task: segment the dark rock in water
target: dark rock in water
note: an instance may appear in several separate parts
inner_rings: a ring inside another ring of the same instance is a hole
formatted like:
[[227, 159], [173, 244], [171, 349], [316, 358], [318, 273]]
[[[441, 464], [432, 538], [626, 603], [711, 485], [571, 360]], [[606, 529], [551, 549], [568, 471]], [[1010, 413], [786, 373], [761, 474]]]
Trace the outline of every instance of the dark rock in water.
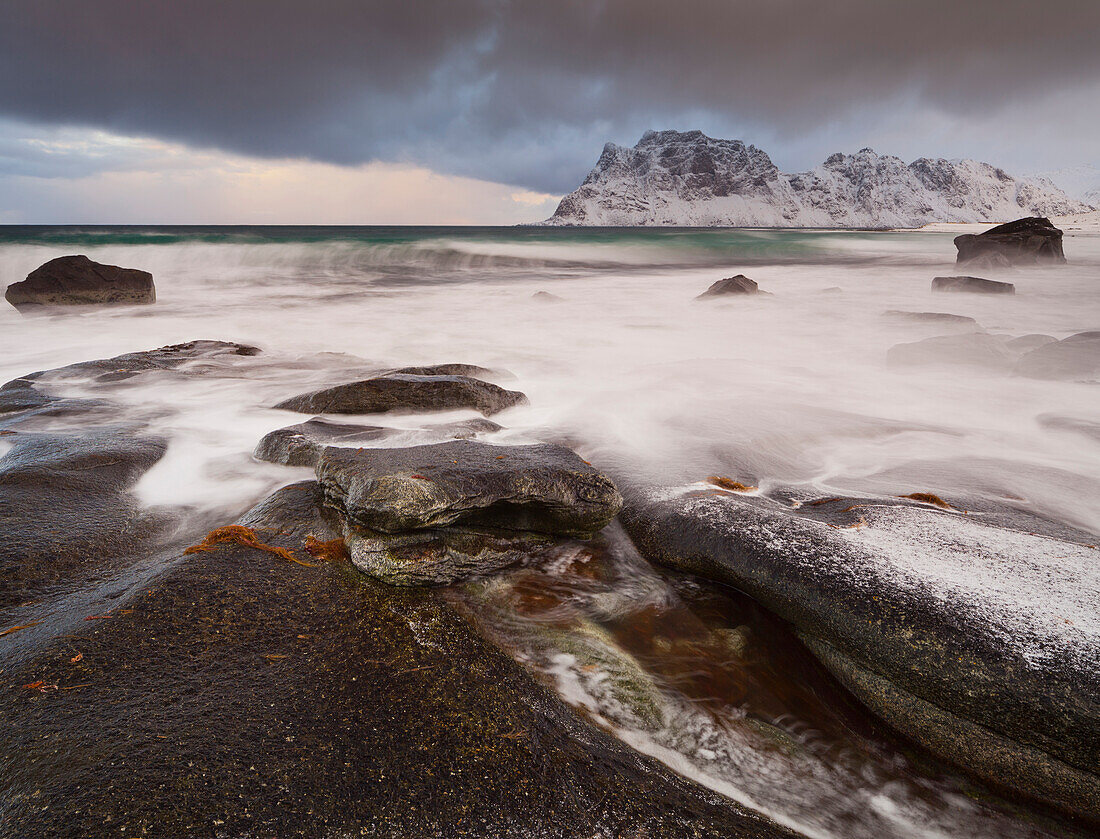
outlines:
[[331, 447], [324, 450], [316, 469], [327, 498], [359, 526], [388, 533], [447, 526], [452, 524], [564, 535], [588, 536], [607, 525], [618, 512], [622, 500], [612, 481], [569, 450], [558, 445], [496, 446], [470, 441], [453, 442], [396, 449], [351, 449]]
[[476, 365], [457, 363], [413, 367], [407, 367], [389, 371], [386, 375], [402, 374], [420, 376], [459, 376], [482, 379], [495, 377], [499, 373], [490, 369]]
[[771, 500], [705, 491], [630, 493], [620, 521], [643, 554], [656, 562], [734, 586], [792, 623], [817, 657], [872, 710], [925, 747], [985, 778], [1094, 819], [1100, 816], [1100, 683], [1100, 568], [1094, 547], [991, 525], [959, 512], [901, 500], [840, 500], [836, 508], [804, 504], [796, 509]]
[[897, 310], [888, 310], [883, 313], [883, 316], [892, 320], [922, 323], [936, 323], [964, 325], [978, 327], [977, 321], [973, 318], [954, 314], [937, 312], [920, 312]]
[[934, 277], [931, 287], [932, 292], [960, 292], [994, 294], [1015, 294], [1015, 286], [1009, 283], [968, 276], [951, 276], [947, 277]]
[[539, 550], [551, 542], [550, 537], [527, 532], [452, 527], [411, 531], [397, 534], [377, 532], [352, 527], [346, 529], [344, 536], [352, 563], [362, 571], [387, 584], [405, 586], [444, 585], [472, 577], [489, 574], [523, 560], [533, 560], [539, 556]]
[[564, 298], [546, 291], [539, 291], [532, 294], [532, 299], [535, 300], [547, 303], [555, 303], [564, 302]]
[[427, 376], [403, 374], [393, 374], [341, 385], [290, 398], [277, 404], [275, 408], [306, 413], [370, 414], [397, 411], [441, 411], [459, 409], [475, 409], [487, 416], [514, 406], [528, 403], [526, 396], [520, 392], [506, 390], [496, 385], [466, 376], [456, 375]]
[[1066, 262], [1062, 244], [1063, 232], [1054, 226], [1048, 218], [1028, 217], [997, 226], [978, 234], [964, 234], [955, 238], [954, 242], [958, 250], [957, 263], [963, 263], [982, 258], [992, 265], [995, 261], [1004, 264], [1030, 264], [1041, 263], [1062, 264]]
[[395, 430], [377, 426], [351, 425], [331, 422], [316, 417], [306, 422], [273, 431], [263, 437], [252, 455], [257, 459], [290, 466], [315, 466], [323, 449], [328, 445], [335, 443], [346, 444], [376, 440], [395, 434]]
[[710, 286], [706, 291], [696, 297], [696, 299], [704, 299], [713, 297], [730, 295], [753, 294], [760, 293], [757, 283], [743, 275], [738, 275], [717, 281]]
[[1022, 356], [1015, 367], [1017, 374], [1031, 378], [1072, 381], [1100, 382], [1100, 330], [1075, 334], [1061, 341], [1044, 344]]
[[[164, 563], [164, 572], [104, 620], [80, 621], [20, 665], [5, 659], [0, 735], [0, 754], [4, 754], [4, 835], [80, 839], [93, 836], [310, 837], [372, 834], [378, 837], [516, 837], [643, 836], [649, 839], [787, 837], [794, 835], [679, 776], [588, 722], [457, 615], [444, 591], [392, 588], [353, 571], [345, 560], [303, 567], [239, 545]], [[308, 534], [325, 541], [340, 536], [322, 514], [318, 486], [310, 482], [283, 488], [240, 520], [280, 547], [299, 552]], [[49, 630], [58, 617], [28, 607], [24, 614], [46, 620], [37, 630]], [[67, 689], [44, 694], [17, 686], [37, 682]]]
[[8, 286], [4, 298], [15, 307], [45, 305], [144, 304], [154, 303], [156, 298], [152, 275], [144, 271], [96, 263], [82, 255], [61, 257], [51, 260], [30, 273], [25, 280]]
[[[285, 465], [315, 467], [324, 448], [329, 445], [350, 445], [382, 439], [408, 433], [394, 428], [336, 423], [316, 417], [307, 422], [269, 432], [258, 444], [253, 454], [257, 459]], [[427, 434], [455, 439], [469, 439], [484, 433], [492, 433], [502, 430], [502, 426], [483, 417], [474, 419], [433, 425], [421, 430]]]
[[1001, 338], [984, 333], [977, 332], [967, 334], [938, 336], [915, 342], [897, 344], [887, 351], [887, 362], [893, 366], [911, 366], [935, 364], [958, 365], [981, 367], [994, 370], [1006, 370], [1011, 367], [1014, 357]]

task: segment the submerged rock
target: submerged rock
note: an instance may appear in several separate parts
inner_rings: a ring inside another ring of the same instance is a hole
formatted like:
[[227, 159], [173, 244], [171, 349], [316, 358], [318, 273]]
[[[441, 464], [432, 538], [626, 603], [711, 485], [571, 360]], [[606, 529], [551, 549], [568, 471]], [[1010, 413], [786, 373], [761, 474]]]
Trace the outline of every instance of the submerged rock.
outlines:
[[1031, 378], [1070, 381], [1100, 382], [1100, 330], [1076, 334], [1060, 341], [1048, 342], [1024, 354], [1015, 366], [1017, 374]]
[[394, 435], [395, 430], [377, 426], [354, 425], [335, 423], [315, 417], [306, 422], [272, 431], [263, 437], [252, 454], [259, 460], [293, 466], [315, 466], [322, 450], [328, 445], [335, 443], [346, 444], [371, 441]]
[[968, 276], [942, 276], [933, 278], [931, 288], [932, 292], [961, 292], [991, 294], [1015, 294], [1015, 286], [1009, 283]]
[[[263, 437], [252, 455], [259, 460], [286, 465], [315, 467], [325, 447], [333, 444], [350, 446], [354, 444], [373, 441], [410, 433], [396, 428], [338, 423], [315, 417], [306, 422], [272, 431]], [[470, 439], [480, 434], [500, 431], [503, 427], [489, 419], [478, 418], [469, 420], [432, 425], [419, 430], [422, 434], [457, 439]]]
[[1063, 232], [1052, 224], [1048, 218], [1038, 217], [1027, 217], [994, 227], [980, 234], [964, 234], [955, 238], [954, 243], [958, 250], [957, 262], [961, 263], [984, 259], [987, 264], [1032, 264], [1039, 263], [1062, 264], [1066, 262], [1062, 244]]
[[399, 411], [442, 411], [460, 409], [476, 409], [484, 415], [490, 415], [527, 402], [526, 396], [520, 392], [506, 390], [494, 384], [464, 375], [417, 375], [397, 373], [336, 386], [290, 398], [277, 404], [275, 408], [305, 413], [372, 414]]
[[1011, 367], [1014, 357], [1001, 338], [984, 333], [968, 333], [970, 334], [938, 336], [915, 342], [897, 344], [887, 351], [887, 360], [890, 365], [898, 367], [938, 364], [972, 366], [995, 370], [1006, 370]]
[[886, 318], [896, 321], [920, 323], [948, 324], [978, 328], [978, 323], [974, 318], [955, 314], [938, 312], [921, 312], [898, 310], [887, 310], [882, 314]]
[[761, 293], [756, 282], [741, 274], [717, 281], [704, 292], [696, 297], [696, 300], [729, 295], [755, 294]]
[[393, 370], [386, 375], [395, 375], [399, 374], [421, 376], [459, 376], [482, 379], [489, 378], [499, 375], [498, 371], [476, 365], [460, 363], [450, 363], [437, 365], [406, 367]]
[[387, 533], [442, 527], [455, 524], [562, 535], [591, 535], [613, 520], [623, 501], [611, 480], [569, 450], [558, 445], [496, 446], [468, 440], [396, 449], [353, 449], [326, 447], [316, 469], [327, 498], [358, 526]]
[[873, 711], [929, 749], [987, 779], [1095, 819], [1100, 815], [1100, 692], [1100, 564], [1094, 547], [990, 525], [959, 512], [897, 501], [843, 502], [843, 510], [804, 504], [796, 510], [770, 500], [700, 492], [663, 491], [652, 495], [632, 493], [620, 519], [642, 553], [654, 561], [730, 585], [748, 594], [794, 625], [819, 659]]
[[538, 301], [546, 303], [557, 303], [564, 302], [564, 298], [546, 291], [539, 291], [532, 294], [532, 299]]
[[144, 271], [97, 263], [82, 255], [54, 258], [30, 273], [25, 280], [9, 285], [4, 298], [15, 307], [45, 305], [150, 304], [156, 301], [152, 275]]

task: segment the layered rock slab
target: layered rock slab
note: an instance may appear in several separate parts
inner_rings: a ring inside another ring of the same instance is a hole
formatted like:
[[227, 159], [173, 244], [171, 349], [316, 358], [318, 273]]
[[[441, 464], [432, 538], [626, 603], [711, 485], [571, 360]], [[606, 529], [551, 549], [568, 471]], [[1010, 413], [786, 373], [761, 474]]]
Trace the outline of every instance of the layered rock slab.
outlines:
[[[315, 467], [325, 446], [332, 445], [352, 446], [357, 443], [364, 443], [396, 436], [405, 432], [399, 429], [385, 427], [337, 423], [315, 417], [306, 422], [272, 431], [263, 437], [253, 453], [257, 459], [285, 465]], [[483, 418], [434, 425], [420, 430], [425, 433], [460, 439], [468, 439], [484, 433], [493, 433], [502, 429], [499, 424]]]
[[463, 409], [474, 409], [487, 416], [527, 402], [526, 396], [520, 392], [507, 390], [489, 382], [463, 375], [419, 375], [395, 373], [365, 380], [343, 384], [290, 398], [277, 404], [275, 408], [303, 413], [369, 414], [395, 412], [440, 411]]
[[497, 446], [471, 441], [457, 441], [439, 444], [390, 449], [353, 449], [328, 447], [323, 452], [316, 471], [327, 497], [355, 523], [379, 532], [392, 533], [462, 524], [567, 536], [590, 536], [612, 520], [623, 502], [612, 481], [571, 451], [558, 445]]
[[975, 517], [918, 504], [850, 502], [840, 517], [827, 518], [814, 507], [791, 508], [773, 501], [702, 491], [656, 493], [631, 492], [620, 520], [645, 556], [676, 569], [705, 576], [744, 591], [794, 625], [820, 659], [871, 709], [929, 749], [985, 778], [1093, 818], [1100, 816], [1100, 663], [1100, 564], [1095, 547], [989, 525]]
[[1015, 295], [1015, 286], [1009, 283], [970, 276], [940, 276], [934, 278], [931, 285], [931, 291], [938, 292], [995, 294]]

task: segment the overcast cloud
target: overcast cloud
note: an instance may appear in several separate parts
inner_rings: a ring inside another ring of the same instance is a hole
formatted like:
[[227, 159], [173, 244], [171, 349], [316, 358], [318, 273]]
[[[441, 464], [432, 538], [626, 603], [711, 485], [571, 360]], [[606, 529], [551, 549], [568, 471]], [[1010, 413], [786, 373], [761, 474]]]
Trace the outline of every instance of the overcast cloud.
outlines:
[[[694, 128], [758, 143], [787, 169], [812, 166], [831, 152], [876, 143], [880, 152], [979, 157], [1020, 172], [1097, 161], [1096, 138], [1100, 125], [1100, 3], [1089, 0], [888, 3], [881, 0], [731, 2], [727, 0], [617, 0], [364, 2], [360, 0], [19, 0], [0, 3], [0, 117], [31, 123], [99, 128], [121, 135], [148, 136], [246, 155], [353, 165], [375, 161], [399, 163], [556, 193], [572, 190], [595, 161], [604, 140], [633, 143], [644, 128]], [[107, 162], [78, 154], [54, 158], [65, 167], [116, 165], [113, 148]], [[18, 155], [0, 149], [0, 167], [18, 168]], [[33, 160], [35, 175], [48, 175], [52, 158]]]

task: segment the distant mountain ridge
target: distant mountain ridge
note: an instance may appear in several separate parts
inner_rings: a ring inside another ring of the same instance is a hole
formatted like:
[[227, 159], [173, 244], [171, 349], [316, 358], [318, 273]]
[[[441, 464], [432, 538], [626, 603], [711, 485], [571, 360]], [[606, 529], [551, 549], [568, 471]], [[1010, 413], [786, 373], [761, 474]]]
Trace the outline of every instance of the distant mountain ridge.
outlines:
[[765, 151], [739, 141], [710, 138], [700, 131], [647, 131], [633, 148], [607, 143], [594, 169], [579, 188], [563, 198], [547, 225], [631, 226], [642, 225], [816, 227], [916, 227], [932, 222], [1000, 222], [1027, 215], [1056, 216], [1089, 211], [1092, 207], [1067, 195], [1050, 181], [1040, 178], [1016, 178], [989, 164], [974, 161], [921, 158], [907, 165], [899, 158], [864, 149], [853, 155], [835, 154], [811, 171], [793, 174], [780, 172]]

